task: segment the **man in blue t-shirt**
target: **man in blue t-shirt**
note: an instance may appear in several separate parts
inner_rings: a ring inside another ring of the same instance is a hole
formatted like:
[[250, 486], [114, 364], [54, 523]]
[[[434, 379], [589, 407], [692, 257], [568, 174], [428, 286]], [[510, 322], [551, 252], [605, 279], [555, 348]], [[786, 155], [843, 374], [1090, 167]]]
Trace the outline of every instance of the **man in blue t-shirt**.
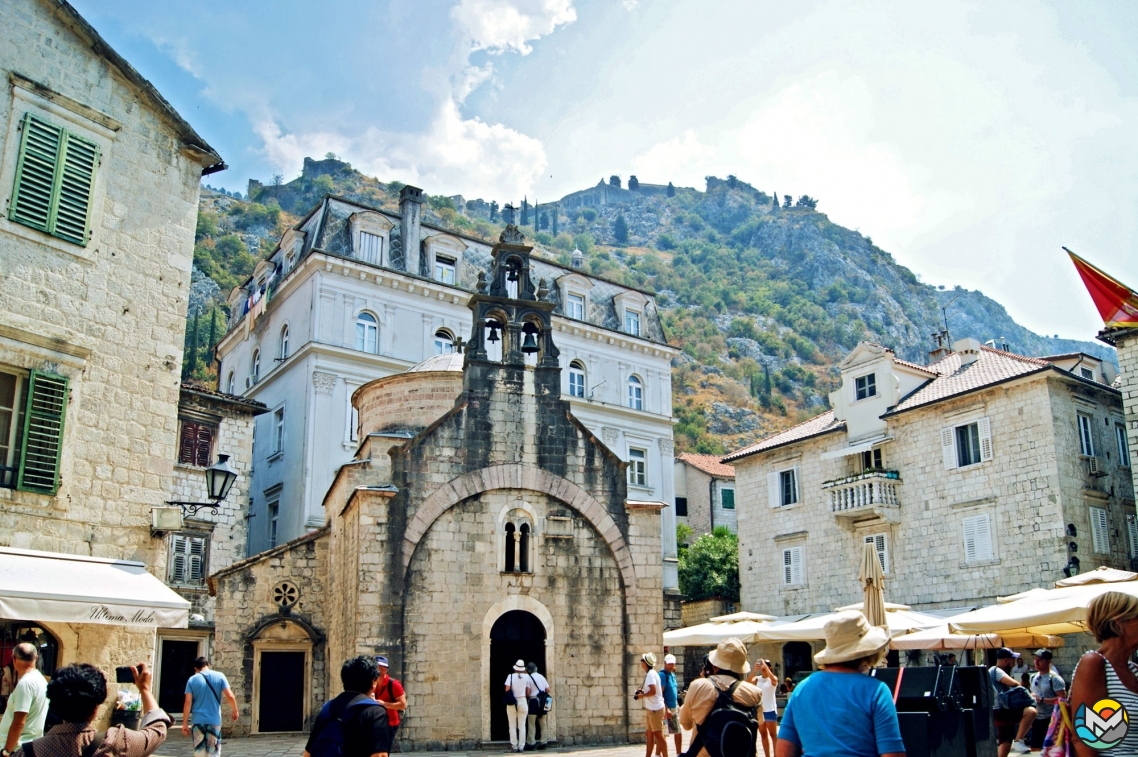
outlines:
[[682, 732], [678, 725], [678, 697], [677, 682], [675, 674], [676, 660], [675, 656], [667, 653], [664, 658], [664, 669], [660, 672], [660, 676], [665, 707], [664, 719], [667, 731], [673, 734], [677, 756], [681, 754], [682, 738]]
[[194, 757], [219, 757], [221, 741], [221, 698], [225, 697], [232, 709], [232, 719], [235, 723], [239, 717], [237, 701], [224, 674], [210, 670], [208, 658], [200, 657], [194, 661], [195, 674], [187, 681], [184, 701], [182, 731], [183, 735], [193, 736]]

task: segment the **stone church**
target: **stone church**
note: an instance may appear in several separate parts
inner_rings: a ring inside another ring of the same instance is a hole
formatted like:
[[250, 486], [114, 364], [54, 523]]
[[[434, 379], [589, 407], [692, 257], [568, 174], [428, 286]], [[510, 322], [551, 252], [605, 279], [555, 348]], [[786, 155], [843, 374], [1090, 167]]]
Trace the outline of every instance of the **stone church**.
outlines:
[[215, 667], [225, 672], [253, 717], [238, 724], [237, 732], [306, 731], [324, 701], [339, 692], [339, 663], [356, 654], [384, 654], [391, 659], [391, 673], [405, 683], [409, 705], [399, 738], [402, 749], [468, 748], [508, 738], [502, 686], [516, 658], [535, 662], [551, 683], [555, 703], [544, 732], [563, 744], [623, 742], [642, 732], [642, 715], [631, 694], [642, 683], [638, 655], [659, 647], [663, 632], [660, 503], [627, 499], [626, 463], [576, 419], [561, 396], [561, 370], [551, 324], [552, 304], [546, 281], [531, 278], [530, 248], [515, 227], [508, 227], [495, 247], [489, 280], [482, 273], [470, 302], [475, 326], [462, 353], [437, 355], [406, 372], [365, 383], [352, 397], [359, 414], [360, 445], [353, 460], [340, 468], [323, 504], [328, 517], [324, 528], [234, 565], [209, 579], [216, 601]]

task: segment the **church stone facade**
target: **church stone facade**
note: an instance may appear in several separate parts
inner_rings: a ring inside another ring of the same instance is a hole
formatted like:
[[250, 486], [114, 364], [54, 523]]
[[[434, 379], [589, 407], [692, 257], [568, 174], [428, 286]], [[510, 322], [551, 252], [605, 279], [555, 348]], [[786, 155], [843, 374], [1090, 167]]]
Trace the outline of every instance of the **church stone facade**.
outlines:
[[[326, 528], [216, 573], [210, 580], [217, 597], [216, 666], [240, 673], [231, 680], [254, 714], [239, 730], [268, 731], [258, 713], [293, 708], [306, 728], [325, 698], [339, 692], [338, 665], [355, 654], [385, 654], [407, 689], [409, 710], [399, 738], [403, 749], [466, 748], [507, 738], [501, 686], [518, 656], [536, 663], [552, 684], [556, 705], [545, 721], [546, 735], [563, 743], [622, 743], [642, 732], [641, 713], [630, 694], [641, 683], [638, 655], [658, 647], [663, 629], [660, 503], [628, 499], [626, 464], [576, 418], [561, 394], [561, 369], [551, 321], [553, 306], [545, 280], [533, 281], [528, 246], [511, 226], [494, 249], [489, 280], [481, 275], [470, 303], [475, 325], [464, 354], [437, 355], [407, 372], [377, 379], [358, 388], [352, 399], [360, 418], [360, 445], [354, 460], [341, 467], [324, 501]], [[320, 666], [285, 703], [264, 655], [278, 649]]]

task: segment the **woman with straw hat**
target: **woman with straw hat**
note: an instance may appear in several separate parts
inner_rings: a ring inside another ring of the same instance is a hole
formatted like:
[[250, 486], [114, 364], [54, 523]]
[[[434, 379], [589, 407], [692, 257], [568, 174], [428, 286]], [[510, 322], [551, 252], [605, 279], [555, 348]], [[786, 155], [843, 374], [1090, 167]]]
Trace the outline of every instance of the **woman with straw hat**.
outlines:
[[838, 614], [824, 625], [826, 648], [813, 657], [822, 670], [812, 674], [796, 687], [785, 708], [776, 748], [776, 757], [817, 757], [821, 755], [847, 755], [851, 757], [904, 757], [905, 747], [901, 738], [896, 710], [890, 692], [883, 682], [863, 674], [880, 663], [887, 652], [890, 637], [886, 629], [870, 626], [862, 612], [850, 611]]

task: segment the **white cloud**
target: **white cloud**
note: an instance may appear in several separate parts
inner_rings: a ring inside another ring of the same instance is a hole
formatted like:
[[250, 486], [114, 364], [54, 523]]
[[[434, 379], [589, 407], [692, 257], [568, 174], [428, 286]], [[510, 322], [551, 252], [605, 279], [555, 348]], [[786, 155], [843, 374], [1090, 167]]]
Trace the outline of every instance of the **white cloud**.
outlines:
[[704, 176], [713, 169], [717, 153], [715, 149], [702, 143], [693, 130], [688, 129], [680, 136], [654, 145], [645, 152], [631, 161], [632, 168], [639, 177], [652, 177], [649, 181], [672, 181], [678, 184], [702, 186]]
[[630, 12], [634, 11], [639, 5], [639, 0], [622, 0], [622, 4], [625, 9]]
[[572, 23], [577, 17], [571, 0], [461, 0], [451, 14], [460, 32], [469, 40], [471, 51], [486, 50], [494, 54], [512, 51], [527, 55], [533, 50], [529, 43], [552, 33], [559, 25]]

